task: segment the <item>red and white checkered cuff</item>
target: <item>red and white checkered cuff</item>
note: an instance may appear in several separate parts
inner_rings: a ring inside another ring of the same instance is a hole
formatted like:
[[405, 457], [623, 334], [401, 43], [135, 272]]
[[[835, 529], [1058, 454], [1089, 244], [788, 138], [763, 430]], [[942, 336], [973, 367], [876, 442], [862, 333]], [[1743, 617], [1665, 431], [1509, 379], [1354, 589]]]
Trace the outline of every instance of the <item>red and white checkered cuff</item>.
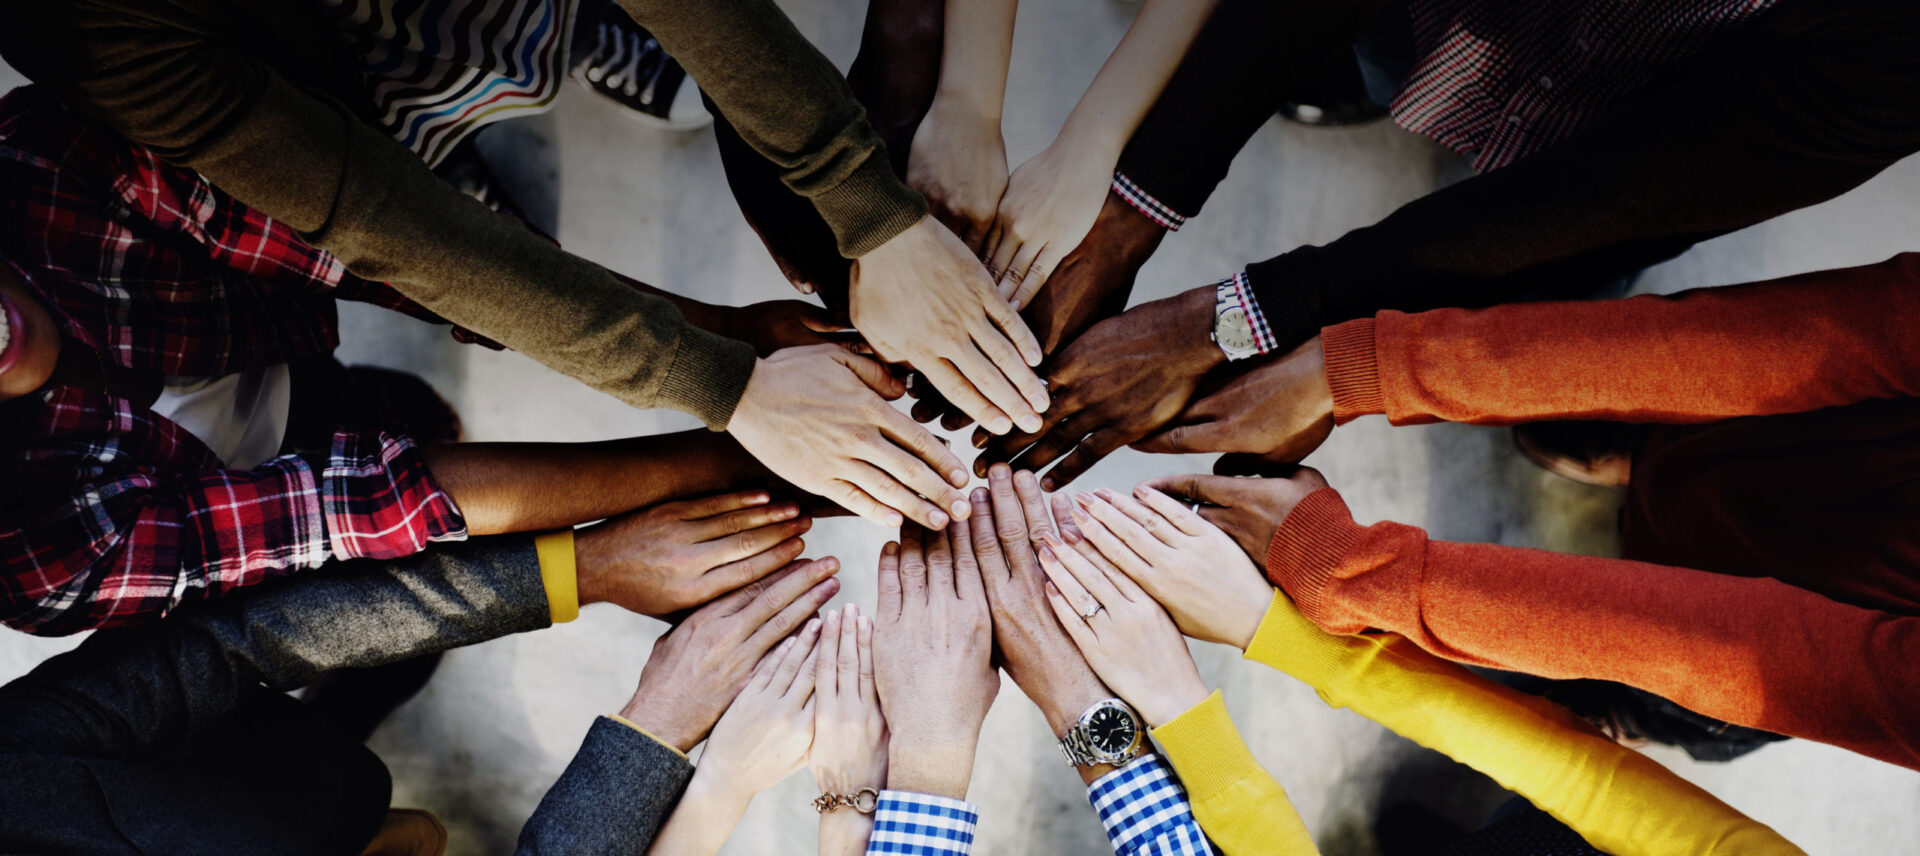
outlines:
[[1116, 172], [1112, 184], [1112, 190], [1128, 203], [1157, 224], [1170, 231], [1178, 231], [1188, 219], [1141, 189], [1122, 173]]
[[1260, 353], [1267, 354], [1278, 350], [1279, 343], [1268, 320], [1262, 311], [1254, 295], [1247, 274], [1243, 272], [1221, 281], [1220, 285], [1228, 286], [1231, 294], [1243, 309], [1251, 327]]

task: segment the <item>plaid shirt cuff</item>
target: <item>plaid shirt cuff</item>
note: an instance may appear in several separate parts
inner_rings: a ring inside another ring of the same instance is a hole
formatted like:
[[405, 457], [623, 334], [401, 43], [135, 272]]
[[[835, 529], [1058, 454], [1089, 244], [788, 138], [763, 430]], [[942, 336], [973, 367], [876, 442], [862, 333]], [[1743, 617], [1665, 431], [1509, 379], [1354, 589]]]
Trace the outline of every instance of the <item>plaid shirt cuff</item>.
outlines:
[[1256, 299], [1247, 274], [1243, 272], [1222, 281], [1216, 285], [1228, 286], [1232, 295], [1243, 309], [1249, 322], [1261, 355], [1272, 353], [1279, 349], [1279, 343], [1268, 320]]
[[891, 790], [884, 790], [874, 813], [874, 824], [866, 854], [910, 854], [914, 856], [965, 856], [971, 852], [978, 820], [978, 808], [965, 801], [930, 795]]
[[1188, 796], [1168, 767], [1153, 754], [1144, 754], [1125, 767], [1109, 773], [1092, 783], [1087, 790], [1088, 799], [1100, 817], [1115, 853], [1119, 856], [1211, 856], [1214, 852], [1193, 814]]
[[1116, 172], [1111, 187], [1112, 191], [1141, 213], [1168, 231], [1178, 231], [1188, 219], [1141, 189], [1122, 173]]
[[466, 540], [467, 532], [464, 518], [452, 499], [434, 480], [413, 440], [403, 436], [338, 432], [334, 437], [331, 455], [321, 475], [321, 503], [333, 556], [337, 559], [392, 559], [419, 553], [431, 542]]

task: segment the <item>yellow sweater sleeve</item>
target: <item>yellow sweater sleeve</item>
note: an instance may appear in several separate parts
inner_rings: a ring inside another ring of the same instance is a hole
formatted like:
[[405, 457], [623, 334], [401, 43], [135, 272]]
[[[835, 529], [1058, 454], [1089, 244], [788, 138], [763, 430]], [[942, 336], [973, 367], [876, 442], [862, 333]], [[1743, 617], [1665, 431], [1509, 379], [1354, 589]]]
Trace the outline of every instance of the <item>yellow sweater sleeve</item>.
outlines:
[[1804, 854], [1774, 830], [1749, 818], [1649, 758], [1606, 739], [1561, 706], [1508, 689], [1431, 655], [1396, 635], [1332, 636], [1313, 625], [1279, 591], [1245, 655], [1312, 685], [1329, 705], [1351, 709], [1402, 735], [1481, 771], [1580, 833], [1594, 847], [1617, 856]]
[[579, 609], [576, 556], [573, 529], [563, 529], [535, 537], [535, 546], [543, 582], [548, 598], [551, 621], [556, 624], [572, 621], [578, 617]]
[[1318, 856], [1317, 846], [1280, 785], [1260, 765], [1242, 739], [1227, 712], [1221, 693], [1217, 690], [1205, 700], [1151, 733], [1189, 794], [1194, 817], [1207, 836], [1224, 856]]

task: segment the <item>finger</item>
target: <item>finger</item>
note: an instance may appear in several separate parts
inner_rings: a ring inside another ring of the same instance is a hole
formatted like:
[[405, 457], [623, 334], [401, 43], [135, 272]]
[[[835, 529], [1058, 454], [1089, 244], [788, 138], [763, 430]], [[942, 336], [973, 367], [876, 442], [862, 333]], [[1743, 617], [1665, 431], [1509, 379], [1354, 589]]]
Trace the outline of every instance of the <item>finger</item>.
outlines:
[[[849, 604], [843, 611], [842, 619], [839, 623], [836, 642], [833, 652], [835, 661], [832, 671], [835, 676], [835, 693], [837, 697], [851, 700], [859, 697], [860, 666], [857, 635], [860, 615], [856, 605]], [[823, 667], [827, 662], [827, 652], [822, 651]]]
[[956, 591], [954, 584], [953, 556], [946, 528], [925, 531], [927, 578], [927, 590], [931, 599], [937, 601], [952, 597]]
[[1134, 489], [1134, 495], [1149, 508], [1185, 535], [1196, 536], [1204, 534], [1212, 527], [1188, 506], [1143, 483]]
[[882, 549], [878, 563], [877, 582], [877, 601], [881, 616], [891, 620], [898, 617], [902, 607], [903, 585], [900, 573], [900, 544], [896, 542], [888, 542]]
[[1008, 559], [1011, 575], [1026, 577], [1038, 570], [1033, 553], [1033, 539], [1036, 533], [1016, 491], [1011, 469], [1005, 465], [995, 465], [989, 472], [989, 490], [996, 524], [995, 535]]
[[[985, 477], [989, 465], [996, 462], [1013, 463], [1018, 469], [1023, 465], [1015, 458], [1030, 451], [1033, 446], [1058, 432], [1079, 430], [1077, 426], [1067, 424], [1076, 417], [1084, 416], [1085, 411], [1080, 404], [1072, 399], [1070, 391], [1055, 390], [1058, 394], [1046, 413], [1041, 414], [1043, 422], [1037, 431], [1014, 430], [1002, 436], [996, 437], [983, 430], [976, 430], [971, 437], [972, 446], [983, 451], [975, 460], [975, 475]], [[1063, 453], [1072, 446], [1070, 442], [1058, 450]], [[1070, 438], [1076, 440], [1085, 432]]]
[[1106, 488], [1101, 488], [1095, 492], [1101, 501], [1093, 504], [1096, 515], [1117, 535], [1144, 558], [1152, 552], [1164, 553], [1169, 550], [1178, 550], [1185, 546], [1187, 536], [1158, 514], [1130, 496], [1119, 494]]
[[965, 230], [961, 234], [962, 241], [976, 257], [981, 257], [986, 249], [992, 235], [990, 215], [986, 217], [968, 217], [965, 226]]
[[[1038, 472], [1070, 452], [1087, 436], [1104, 421], [1105, 417], [1090, 410], [1081, 410], [1070, 415], [1045, 433], [1007, 462], [1013, 468]], [[1051, 490], [1064, 482], [1056, 482], [1049, 473], [1041, 479], [1043, 489]]]
[[[983, 355], [995, 365], [1001, 367], [1013, 366], [1017, 369], [1005, 375], [1013, 383], [1027, 406], [1037, 414], [1045, 412], [1049, 408], [1050, 400], [1047, 386], [1031, 368], [1025, 365], [1024, 361], [1011, 342], [997, 329], [982, 327], [970, 336]], [[1033, 430], [1038, 428], [1038, 419], [1032, 423]]]
[[877, 394], [889, 401], [897, 400], [906, 394], [906, 385], [879, 361], [859, 356], [844, 350], [833, 351], [833, 358], [852, 370], [859, 379]]
[[822, 494], [851, 513], [873, 523], [889, 528], [898, 528], [906, 518], [899, 511], [884, 504], [856, 484], [841, 478], [830, 482], [827, 490], [830, 494]]
[[1046, 499], [1041, 487], [1039, 479], [1030, 471], [1021, 470], [1013, 473], [1012, 480], [1016, 497], [1025, 517], [1030, 538], [1041, 532], [1050, 532], [1055, 529], [1048, 513]]
[[817, 613], [819, 609], [839, 591], [839, 581], [828, 579], [804, 592], [762, 624], [744, 643], [748, 650], [764, 650], [773, 646], [780, 638], [790, 635], [808, 619]]
[[1001, 225], [996, 224], [995, 231], [997, 239], [986, 264], [989, 272], [997, 281], [1005, 280], [1007, 271], [1011, 268], [1015, 257], [1022, 247], [1021, 241]]
[[883, 473], [903, 484], [944, 516], [931, 520], [944, 525], [947, 519], [963, 519], [971, 512], [965, 494], [927, 466], [925, 462], [884, 438], [870, 444], [865, 458]]
[[998, 515], [994, 513], [991, 502], [986, 490], [976, 489], [971, 496], [973, 510], [968, 522], [971, 545], [980, 568], [986, 590], [990, 594], [1009, 579], [1011, 575], [1008, 559], [1002, 549], [1001, 537], [997, 534]]
[[703, 575], [700, 580], [706, 597], [710, 598], [755, 582], [798, 559], [805, 549], [804, 539], [791, 538], [755, 555], [714, 568]]
[[900, 576], [906, 603], [921, 603], [925, 601], [928, 584], [928, 567], [926, 559], [925, 530], [918, 525], [905, 525], [900, 530]]
[[[1021, 374], [1032, 376], [1032, 384], [1039, 387], [1039, 380], [1030, 369], [1020, 364], [1016, 358], [1012, 364], [1018, 372], [1002, 371], [1008, 363], [991, 360], [983, 354], [976, 343], [960, 344], [954, 353], [941, 355], [958, 371], [993, 405], [1012, 419], [1013, 423], [1022, 430], [1036, 430], [1042, 425], [1039, 412], [1011, 380]], [[979, 340], [999, 338], [999, 333], [983, 324], [975, 338]], [[1011, 354], [1011, 345], [1002, 349]]]
[[1095, 513], [1094, 508], [1100, 502], [1083, 500], [1086, 494], [1075, 496], [1076, 509], [1079, 513], [1074, 519], [1083, 537], [1124, 574], [1130, 576], [1143, 576], [1151, 573], [1150, 563], [1130, 547], [1107, 526], [1104, 518]]
[[814, 585], [834, 575], [838, 569], [838, 561], [830, 557], [821, 560], [795, 562], [762, 580], [750, 584], [716, 600], [702, 609], [712, 609], [722, 616], [740, 616], [739, 623], [743, 628], [734, 638], [745, 638], [757, 626]]
[[1013, 420], [991, 402], [959, 370], [942, 358], [920, 369], [922, 374], [935, 386], [951, 405], [958, 408], [979, 423], [983, 429], [994, 434], [1005, 434], [1014, 429]]
[[[986, 300], [984, 303], [989, 316], [1012, 343], [1024, 360], [1024, 367], [1029, 371], [1040, 364], [1044, 355], [1038, 340], [1016, 310], [1006, 300]], [[1003, 365], [1002, 369], [1011, 378], [1022, 367], [1013, 365]]]
[[[944, 526], [948, 520], [947, 513], [924, 499], [881, 468], [861, 460], [847, 461], [848, 466], [844, 478], [854, 486], [898, 515], [902, 515], [924, 526]], [[900, 525], [897, 517], [892, 519], [893, 525]]]
[[763, 691], [773, 683], [780, 662], [786, 653], [797, 644], [797, 639], [789, 637], [781, 642], [777, 647], [758, 662], [747, 684], [742, 693]]
[[964, 602], [977, 604], [984, 603], [984, 590], [980, 567], [973, 549], [973, 542], [966, 524], [963, 520], [951, 526], [947, 534], [954, 555], [953, 568], [956, 595]]
[[769, 505], [763, 504], [701, 516], [700, 518], [681, 518], [693, 522], [694, 538], [704, 542], [794, 519], [801, 513], [797, 503], [782, 502]]
[[1085, 556], [1070, 548], [1056, 537], [1049, 535], [1041, 539], [1040, 545], [1053, 554], [1101, 605], [1111, 607], [1131, 598], [1126, 597], [1116, 584], [1117, 579], [1125, 577], [1124, 573], [1111, 573], [1104, 568], [1088, 560]]
[[1082, 652], [1088, 651], [1098, 644], [1098, 639], [1085, 619], [1075, 611], [1070, 598], [1050, 581], [1044, 588], [1049, 603], [1059, 621]]
[[1223, 507], [1235, 507], [1241, 504], [1244, 496], [1244, 480], [1232, 477], [1201, 474], [1187, 474], [1157, 477], [1144, 482], [1143, 486], [1163, 493], [1173, 498]]
[[1076, 575], [1066, 566], [1061, 555], [1071, 555], [1070, 551], [1064, 554], [1054, 553], [1043, 540], [1038, 551], [1041, 568], [1046, 577], [1064, 598], [1073, 614], [1072, 622], [1084, 624], [1088, 615], [1094, 613], [1099, 604], [1098, 599], [1083, 586]]
[[1125, 445], [1127, 438], [1112, 427], [1096, 431], [1082, 439], [1074, 450], [1047, 472], [1046, 479], [1055, 489], [1065, 486], [1079, 477], [1109, 454]]
[[867, 616], [862, 615], [858, 617], [859, 691], [860, 699], [864, 705], [872, 706], [876, 704], [876, 694], [872, 651], [873, 637], [873, 623]]
[[1237, 451], [1229, 448], [1227, 423], [1209, 420], [1170, 426], [1136, 441], [1131, 445], [1138, 451], [1156, 454], [1192, 454], [1212, 452]]
[[1038, 242], [1029, 242], [1022, 245], [1018, 252], [1014, 255], [1008, 268], [1001, 273], [998, 285], [998, 290], [1004, 300], [1011, 300], [1018, 291], [1021, 283], [1028, 274], [1034, 262], [1046, 246]]
[[812, 527], [811, 517], [798, 519], [737, 533], [718, 540], [703, 542], [697, 546], [697, 554], [710, 569], [757, 555], [804, 534]]
[[794, 643], [784, 643], [769, 689], [783, 695], [791, 691], [800, 674], [813, 674], [807, 667], [812, 665], [809, 660], [815, 656], [822, 628], [822, 620], [817, 617], [808, 620]]
[[799, 320], [805, 328], [814, 332], [825, 334], [854, 332], [855, 328], [850, 325], [839, 320], [828, 310], [818, 307], [808, 307], [806, 311], [800, 313]]
[[1018, 290], [1013, 294], [1010, 303], [1017, 308], [1031, 305], [1034, 297], [1048, 281], [1066, 254], [1050, 244], [1038, 255], [1021, 280]]
[[812, 676], [816, 686], [816, 695], [830, 699], [837, 695], [839, 678], [837, 671], [842, 655], [840, 648], [843, 610], [827, 610], [822, 617], [824, 623], [819, 644], [820, 655]]
[[1089, 541], [1083, 529], [1082, 521], [1091, 521], [1067, 494], [1053, 496], [1053, 512], [1060, 531], [1057, 537], [1090, 562], [1112, 576], [1124, 574]]
[[766, 505], [771, 499], [765, 490], [749, 490], [728, 493], [664, 505], [662, 510], [668, 512], [673, 518], [683, 520], [701, 520], [744, 509]]
[[957, 490], [964, 488], [968, 480], [964, 465], [950, 447], [937, 436], [896, 409], [888, 408], [888, 413], [883, 414], [878, 426], [884, 436], [917, 457], [943, 477], [947, 487]]

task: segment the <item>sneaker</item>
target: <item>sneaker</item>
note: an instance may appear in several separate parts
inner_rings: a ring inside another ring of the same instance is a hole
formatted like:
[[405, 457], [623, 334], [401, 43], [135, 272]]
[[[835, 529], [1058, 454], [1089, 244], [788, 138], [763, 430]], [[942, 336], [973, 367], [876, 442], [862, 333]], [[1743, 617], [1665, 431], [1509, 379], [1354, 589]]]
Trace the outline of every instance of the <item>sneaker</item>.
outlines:
[[635, 23], [617, 4], [607, 3], [597, 22], [582, 30], [573, 47], [572, 77], [592, 91], [621, 105], [632, 116], [668, 130], [685, 131], [697, 130], [712, 124], [713, 119], [704, 106], [697, 86], [690, 82], [684, 70], [647, 30]]

